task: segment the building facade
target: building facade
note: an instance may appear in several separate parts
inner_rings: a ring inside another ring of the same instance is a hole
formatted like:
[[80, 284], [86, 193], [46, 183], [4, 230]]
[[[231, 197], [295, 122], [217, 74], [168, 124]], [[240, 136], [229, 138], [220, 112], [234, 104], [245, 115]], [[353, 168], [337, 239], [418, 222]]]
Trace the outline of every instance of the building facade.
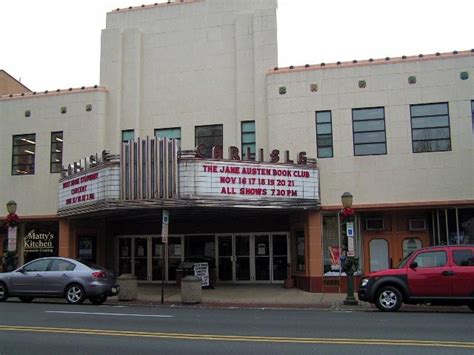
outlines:
[[[0, 165], [0, 201], [16, 200], [20, 217], [18, 249], [22, 261], [49, 254], [86, 258], [107, 265], [118, 273], [134, 273], [141, 282], [160, 281], [164, 270], [166, 281], [175, 282], [179, 265], [183, 260], [207, 261], [217, 283], [278, 283], [292, 278], [300, 288], [312, 292], [343, 292], [346, 279], [341, 271], [340, 196], [347, 190], [354, 195], [356, 241], [355, 250], [362, 273], [396, 265], [412, 249], [435, 244], [474, 243], [474, 84], [474, 51], [468, 51], [278, 68], [276, 0], [226, 2], [217, 0], [189, 0], [115, 10], [107, 14], [107, 24], [102, 33], [100, 86], [65, 89], [52, 92], [8, 93], [0, 97]], [[169, 241], [161, 242], [163, 210], [169, 212]], [[47, 251], [34, 241], [52, 235]], [[6, 240], [5, 228], [0, 234]]]

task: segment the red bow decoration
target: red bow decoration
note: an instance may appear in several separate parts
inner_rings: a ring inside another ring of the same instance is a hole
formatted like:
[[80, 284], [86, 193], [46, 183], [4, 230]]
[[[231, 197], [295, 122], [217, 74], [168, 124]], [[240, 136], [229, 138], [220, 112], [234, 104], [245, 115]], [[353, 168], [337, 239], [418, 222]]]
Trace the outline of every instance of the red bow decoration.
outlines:
[[350, 208], [344, 208], [341, 212], [341, 219], [343, 219], [354, 216], [355, 212], [354, 209]]
[[8, 215], [6, 219], [6, 223], [8, 227], [13, 227], [17, 226], [19, 221], [19, 218], [16, 213], [12, 213]]

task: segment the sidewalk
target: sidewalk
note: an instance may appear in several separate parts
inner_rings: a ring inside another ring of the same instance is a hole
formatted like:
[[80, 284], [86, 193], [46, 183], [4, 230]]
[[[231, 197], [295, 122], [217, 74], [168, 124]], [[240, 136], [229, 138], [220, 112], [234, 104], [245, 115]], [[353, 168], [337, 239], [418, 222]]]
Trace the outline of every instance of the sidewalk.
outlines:
[[[174, 285], [165, 285], [164, 292], [164, 304], [168, 305], [188, 307], [222, 307], [245, 308], [280, 308], [309, 309], [335, 311], [343, 311], [378, 312], [377, 308], [371, 304], [359, 301], [357, 305], [347, 306], [343, 304], [346, 294], [328, 293], [310, 293], [296, 288], [286, 289], [279, 285], [218, 285], [213, 289], [202, 289], [202, 302], [195, 305], [184, 305], [181, 301], [181, 290]], [[119, 301], [117, 297], [110, 297], [106, 303], [112, 305], [142, 305], [157, 306], [161, 305], [161, 285], [157, 284], [151, 285], [138, 285], [137, 299], [133, 301]], [[399, 312], [421, 312], [472, 313], [466, 306], [440, 306], [418, 305], [403, 305]]]
[[[202, 302], [197, 306], [220, 307], [238, 307], [261, 308], [292, 308], [361, 310], [374, 309], [371, 305], [364, 303], [354, 306], [344, 306], [342, 301], [346, 298], [346, 294], [324, 293], [309, 293], [296, 288], [286, 289], [279, 285], [219, 285], [212, 289], [202, 288]], [[117, 297], [112, 297], [106, 302], [108, 303], [155, 305], [161, 305], [161, 285], [138, 285], [137, 301], [119, 301]], [[164, 289], [164, 304], [169, 305], [182, 305], [181, 298], [181, 290], [173, 285], [166, 285]]]

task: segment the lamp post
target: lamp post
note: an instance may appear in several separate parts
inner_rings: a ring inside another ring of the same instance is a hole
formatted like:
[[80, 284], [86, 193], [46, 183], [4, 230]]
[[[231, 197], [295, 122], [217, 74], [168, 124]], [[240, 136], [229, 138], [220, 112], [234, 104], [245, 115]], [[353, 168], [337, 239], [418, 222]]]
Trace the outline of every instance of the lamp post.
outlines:
[[8, 233], [8, 248], [5, 257], [6, 271], [11, 271], [15, 269], [17, 265], [17, 258], [16, 254], [17, 246], [17, 227], [19, 220], [16, 214], [17, 207], [17, 203], [14, 201], [9, 201], [6, 205], [8, 213], [7, 219]]
[[346, 272], [347, 286], [347, 294], [346, 298], [343, 302], [344, 305], [357, 305], [358, 303], [354, 296], [354, 274], [358, 267], [358, 259], [355, 254], [355, 239], [354, 216], [355, 212], [352, 208], [353, 197], [350, 192], [345, 192], [341, 197], [343, 208], [340, 215], [341, 217], [341, 231], [343, 243], [343, 256], [341, 262], [342, 271]]

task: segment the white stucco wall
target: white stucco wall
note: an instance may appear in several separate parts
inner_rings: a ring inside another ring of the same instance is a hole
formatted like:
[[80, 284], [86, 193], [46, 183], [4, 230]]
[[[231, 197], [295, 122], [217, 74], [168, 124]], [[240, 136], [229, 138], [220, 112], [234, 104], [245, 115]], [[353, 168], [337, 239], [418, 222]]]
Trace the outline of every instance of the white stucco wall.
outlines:
[[[51, 132], [63, 131], [63, 166], [67, 164], [103, 150], [104, 125], [106, 114], [106, 101], [107, 93], [103, 88], [81, 90], [72, 92], [27, 94], [23, 97], [17, 95], [13, 98], [4, 97], [0, 99], [0, 167], [0, 200], [2, 204], [14, 199], [18, 205], [18, 212], [19, 216], [46, 215], [57, 215], [57, 197], [59, 174], [50, 174], [50, 162]], [[12, 175], [12, 157], [13, 135], [28, 134], [36, 133], [35, 175]], [[92, 104], [92, 111], [86, 112], [86, 104]], [[64, 106], [68, 109], [64, 115], [59, 111]], [[25, 117], [25, 110], [30, 110], [30, 117]]]
[[[323, 205], [339, 205], [343, 191], [349, 191], [354, 195], [355, 203], [362, 204], [464, 200], [474, 200], [474, 143], [471, 110], [471, 102], [474, 98], [474, 52], [465, 52], [457, 55], [449, 54], [427, 58], [413, 58], [365, 63], [305, 67], [268, 72], [267, 81], [269, 146], [293, 152], [304, 150], [312, 157], [317, 157], [315, 111], [331, 110], [332, 115], [334, 158], [318, 158], [321, 176], [321, 196]], [[410, 104], [449, 102], [449, 111], [452, 151], [424, 153], [412, 153]], [[387, 154], [375, 156], [353, 156], [352, 108], [385, 107]], [[460, 74], [463, 70], [470, 73], [469, 80], [460, 80]], [[408, 84], [408, 76], [416, 76], [416, 84]], [[310, 92], [310, 84], [318, 84], [318, 92]], [[367, 88], [359, 88], [359, 80], [366, 80]], [[279, 87], [287, 87], [286, 95], [279, 95]]]
[[240, 145], [240, 121], [256, 120], [259, 145], [266, 146], [265, 93], [265, 74], [267, 69], [277, 64], [276, 0], [254, 1], [238, 1], [206, 0], [166, 4], [156, 6], [115, 11], [107, 14], [107, 25], [102, 34], [101, 75], [101, 84], [110, 90], [108, 132], [107, 142], [112, 150], [118, 150], [121, 130], [135, 129], [135, 137], [153, 136], [155, 128], [181, 127], [182, 149], [193, 149], [195, 141], [195, 126], [217, 124], [224, 124], [224, 146]]

